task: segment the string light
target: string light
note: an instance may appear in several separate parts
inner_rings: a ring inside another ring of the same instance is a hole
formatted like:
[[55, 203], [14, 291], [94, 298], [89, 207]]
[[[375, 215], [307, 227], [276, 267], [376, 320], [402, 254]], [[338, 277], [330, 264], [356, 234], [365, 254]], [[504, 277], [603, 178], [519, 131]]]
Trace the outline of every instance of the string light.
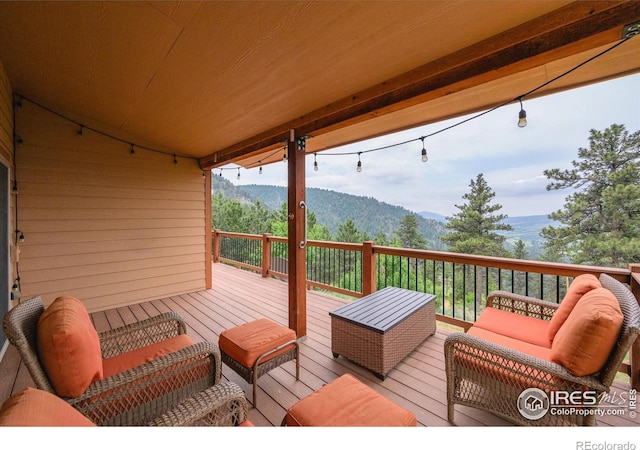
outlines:
[[136, 154], [135, 153], [134, 145], [132, 144], [130, 144], [130, 154], [132, 155]]
[[240, 180], [241, 176], [240, 171], [240, 167], [238, 167], [237, 178], [237, 180]]
[[521, 107], [519, 114], [518, 127], [523, 128], [527, 126], [526, 112], [523, 108], [522, 101], [522, 96], [517, 98], [519, 99], [520, 104], [520, 109]]
[[[187, 155], [179, 155], [160, 150], [150, 147], [140, 145], [136, 145], [101, 130], [81, 124], [70, 118], [27, 97], [18, 93], [14, 93], [14, 104], [17, 108], [21, 108], [23, 105], [23, 99], [38, 107], [65, 120], [74, 123], [80, 127], [76, 134], [79, 137], [83, 135], [85, 129], [87, 129], [103, 136], [130, 146], [130, 153], [135, 154], [134, 145], [140, 149], [149, 151], [161, 154], [173, 156], [174, 165], [178, 163], [177, 157], [187, 158], [195, 160], [198, 158]], [[24, 141], [16, 134], [14, 138], [15, 140], [16, 146], [21, 147]]]
[[[506, 101], [494, 107], [467, 118], [429, 134], [416, 138], [393, 144], [371, 149], [357, 151], [329, 153], [323, 152], [320, 156], [329, 156], [358, 155], [357, 171], [362, 172], [361, 154], [388, 149], [421, 140], [422, 142], [421, 160], [425, 162], [429, 161], [424, 141], [425, 139], [459, 126], [465, 123], [476, 119], [508, 105], [514, 102], [520, 102], [520, 108], [518, 126], [521, 128], [527, 126], [526, 114], [521, 101], [526, 97], [576, 70], [582, 66], [590, 62], [611, 51], [637, 34], [632, 34], [627, 36], [610, 47], [591, 57], [581, 63], [514, 99]], [[314, 153], [314, 171], [318, 171], [317, 153]], [[287, 161], [286, 148], [286, 142], [282, 150], [284, 151], [283, 160]], [[268, 158], [281, 150], [279, 149], [270, 154]], [[245, 167], [248, 169], [258, 166], [254, 165]], [[262, 168], [261, 161], [259, 163], [261, 170]], [[220, 174], [222, 177], [222, 167]]]
[[15, 230], [16, 236], [16, 241], [19, 243], [24, 243], [25, 239], [23, 232], [17, 229]]
[[425, 137], [421, 137], [422, 144], [421, 157], [422, 162], [426, 162], [428, 161], [428, 157], [427, 152], [425, 146], [425, 142], [424, 144]]
[[12, 300], [18, 300], [21, 298], [20, 281], [20, 277], [17, 277], [13, 284], [11, 292], [11, 296]]
[[259, 174], [262, 174], [263, 172], [262, 164], [259, 169]]

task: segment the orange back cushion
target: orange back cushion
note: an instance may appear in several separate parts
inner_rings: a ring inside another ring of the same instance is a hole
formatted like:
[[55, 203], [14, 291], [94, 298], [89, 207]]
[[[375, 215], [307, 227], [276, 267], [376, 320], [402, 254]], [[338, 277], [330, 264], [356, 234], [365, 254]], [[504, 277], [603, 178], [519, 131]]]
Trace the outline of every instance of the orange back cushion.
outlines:
[[553, 341], [558, 331], [582, 296], [586, 293], [594, 289], [603, 287], [598, 278], [592, 274], [582, 274], [574, 278], [567, 291], [557, 310], [554, 314], [549, 324], [548, 335], [550, 341]]
[[8, 426], [12, 427], [23, 426], [35, 426], [39, 427], [54, 426], [70, 426], [77, 427], [96, 426], [90, 420], [62, 399], [48, 392], [28, 387], [27, 388], [10, 397], [5, 401], [0, 409], [0, 426]]
[[584, 294], [556, 335], [551, 348], [551, 360], [562, 365], [576, 376], [590, 375], [596, 373], [602, 368], [613, 348], [619, 336], [623, 320], [623, 315], [616, 297], [608, 290], [604, 288], [596, 288]]
[[37, 339], [39, 359], [57, 394], [63, 397], [78, 397], [95, 381], [102, 379], [103, 375], [102, 360], [99, 336], [92, 323], [84, 304], [74, 297], [63, 296], [56, 299], [39, 318]]

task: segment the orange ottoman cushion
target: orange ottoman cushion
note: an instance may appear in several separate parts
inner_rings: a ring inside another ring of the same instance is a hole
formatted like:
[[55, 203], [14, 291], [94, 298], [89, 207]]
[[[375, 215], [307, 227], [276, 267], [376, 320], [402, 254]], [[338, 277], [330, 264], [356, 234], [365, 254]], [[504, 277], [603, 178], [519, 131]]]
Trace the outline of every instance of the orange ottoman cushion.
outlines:
[[290, 407], [286, 416], [286, 424], [292, 426], [416, 426], [416, 417], [412, 412], [402, 408], [378, 393], [349, 374], [345, 374]]
[[187, 335], [182, 334], [148, 346], [140, 348], [103, 360], [103, 373], [105, 378], [139, 366], [143, 364], [178, 351], [196, 343]]
[[617, 341], [623, 322], [623, 316], [618, 301], [612, 292], [604, 288], [597, 288], [586, 293], [576, 305], [573, 310], [556, 335], [551, 348], [551, 360], [562, 365], [574, 375], [579, 376], [594, 374], [602, 368]]
[[97, 426], [86, 417], [62, 399], [48, 392], [28, 387], [27, 388], [10, 397], [5, 401], [0, 409], [0, 426], [8, 426], [12, 427], [25, 426], [45, 427], [54, 426], [90, 427]]
[[[288, 342], [296, 340], [296, 335], [294, 331], [288, 328], [278, 324], [268, 319], [259, 319], [221, 332], [219, 339], [219, 348], [231, 358], [247, 368], [252, 368], [259, 356]], [[278, 355], [287, 351], [291, 347], [287, 347], [263, 360], [261, 362], [267, 361]]]
[[78, 397], [95, 381], [102, 379], [103, 375], [102, 366], [102, 359], [99, 336], [92, 323], [88, 313], [83, 303], [74, 297], [64, 296], [57, 298], [44, 312], [38, 320], [37, 339], [38, 355], [56, 393], [63, 397]]

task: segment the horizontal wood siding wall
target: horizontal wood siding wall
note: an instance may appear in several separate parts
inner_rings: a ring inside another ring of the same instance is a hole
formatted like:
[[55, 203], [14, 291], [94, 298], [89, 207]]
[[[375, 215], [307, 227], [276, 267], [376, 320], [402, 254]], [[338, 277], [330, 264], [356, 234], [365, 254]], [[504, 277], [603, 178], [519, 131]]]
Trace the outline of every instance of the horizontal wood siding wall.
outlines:
[[16, 128], [23, 141], [16, 154], [19, 194], [18, 225], [25, 235], [19, 262], [24, 297], [41, 295], [46, 305], [61, 295], [72, 295], [82, 300], [90, 311], [95, 311], [197, 290], [205, 288], [205, 181], [195, 159], [177, 158], [177, 165], [173, 156], [138, 148], [131, 155], [130, 145], [86, 129], [78, 136], [78, 125], [25, 101], [22, 108], [16, 111]]
[[[12, 166], [13, 160], [13, 99], [12, 88], [7, 74], [0, 60], [0, 158], [9, 168], [9, 175], [13, 184], [14, 171]], [[13, 247], [15, 235], [12, 231], [16, 229], [14, 222], [15, 204], [15, 196], [10, 194], [9, 198], [10, 206], [8, 231], [9, 229], [9, 245]], [[9, 289], [17, 276], [16, 267], [13, 260], [0, 262], [0, 270], [4, 271], [8, 274], [9, 284]], [[2, 235], [2, 239], [7, 238]], [[13, 305], [5, 305], [9, 307]]]
[[13, 132], [12, 91], [10, 83], [1, 61], [0, 62], [0, 157], [7, 161], [12, 161], [13, 155]]

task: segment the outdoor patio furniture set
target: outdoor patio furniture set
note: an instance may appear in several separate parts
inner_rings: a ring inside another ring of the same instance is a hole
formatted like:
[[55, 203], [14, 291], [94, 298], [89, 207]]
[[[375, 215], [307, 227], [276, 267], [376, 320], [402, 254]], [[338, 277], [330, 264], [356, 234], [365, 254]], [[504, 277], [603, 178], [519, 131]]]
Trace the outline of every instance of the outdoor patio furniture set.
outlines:
[[[186, 333], [186, 325], [177, 313], [168, 313], [98, 334], [83, 303], [73, 297], [62, 296], [45, 309], [40, 298], [32, 298], [14, 307], [3, 319], [5, 334], [18, 350], [38, 389], [28, 388], [7, 399], [0, 409], [0, 426], [121, 425], [182, 426], [207, 425], [252, 425], [248, 418], [248, 402], [242, 389], [236, 383], [220, 381], [222, 361], [253, 386], [253, 405], [257, 404], [257, 378], [288, 361], [296, 361], [296, 379], [300, 379], [300, 343], [293, 330], [263, 318], [221, 332], [217, 345], [205, 342], [195, 343]], [[602, 393], [609, 390], [620, 364], [640, 332], [640, 307], [628, 287], [603, 273], [599, 279], [592, 275], [576, 276], [560, 305], [500, 291], [490, 294], [485, 311], [467, 333], [453, 333], [445, 341], [445, 354], [449, 421], [453, 423], [455, 403], [484, 409], [520, 425], [595, 425], [595, 414], [554, 415], [523, 409], [523, 391], [534, 388], [545, 394], [559, 390]], [[340, 353], [366, 367], [383, 380], [392, 366], [381, 364], [386, 360], [400, 361], [434, 331], [433, 296], [410, 295], [395, 290], [387, 302], [389, 311], [397, 311], [400, 297], [413, 305], [394, 318], [389, 326], [372, 326], [367, 309], [376, 310], [374, 317], [381, 317], [379, 295], [353, 302], [347, 311], [334, 310], [331, 321], [347, 327], [331, 337]], [[290, 406], [281, 424], [287, 426], [416, 426], [415, 414], [399, 406], [347, 373]], [[364, 331], [369, 347], [364, 363], [344, 345], [345, 333], [361, 338]], [[384, 334], [396, 328], [420, 337], [411, 340], [410, 349], [394, 344], [398, 336]], [[416, 318], [429, 324], [414, 324]], [[599, 406], [590, 404], [583, 407], [593, 409]]]

